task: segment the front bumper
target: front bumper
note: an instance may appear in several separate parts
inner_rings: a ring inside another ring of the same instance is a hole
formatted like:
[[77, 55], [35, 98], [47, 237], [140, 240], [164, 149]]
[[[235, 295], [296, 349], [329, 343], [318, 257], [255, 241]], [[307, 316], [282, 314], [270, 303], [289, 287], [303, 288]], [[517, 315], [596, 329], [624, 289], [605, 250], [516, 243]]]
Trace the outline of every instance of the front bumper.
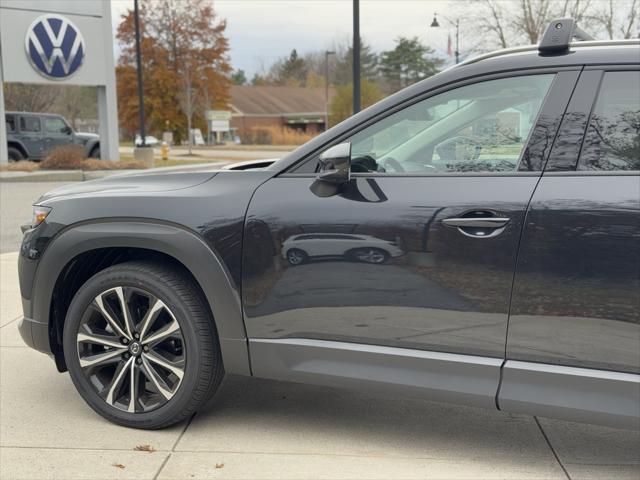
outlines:
[[18, 322], [18, 330], [24, 342], [30, 347], [44, 353], [51, 354], [49, 339], [49, 333], [48, 324], [38, 322], [32, 319], [24, 317]]

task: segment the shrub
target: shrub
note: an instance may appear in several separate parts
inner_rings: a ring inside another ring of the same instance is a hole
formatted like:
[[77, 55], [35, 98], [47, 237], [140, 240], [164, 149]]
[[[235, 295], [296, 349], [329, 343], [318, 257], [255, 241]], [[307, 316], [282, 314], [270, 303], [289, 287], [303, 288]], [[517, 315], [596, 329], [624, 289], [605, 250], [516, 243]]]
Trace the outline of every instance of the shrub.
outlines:
[[39, 164], [35, 162], [22, 160], [23, 161], [11, 162], [6, 165], [0, 166], [0, 171], [17, 171], [30, 172], [35, 171], [39, 169]]
[[82, 164], [85, 158], [85, 154], [84, 147], [77, 145], [66, 145], [53, 148], [41, 163], [40, 166], [41, 169], [52, 170], [75, 169], [82, 169]]
[[247, 129], [241, 129], [238, 133], [243, 144], [270, 145], [300, 145], [314, 137], [318, 133], [309, 133], [286, 127], [268, 126], [270, 127], [254, 127]]

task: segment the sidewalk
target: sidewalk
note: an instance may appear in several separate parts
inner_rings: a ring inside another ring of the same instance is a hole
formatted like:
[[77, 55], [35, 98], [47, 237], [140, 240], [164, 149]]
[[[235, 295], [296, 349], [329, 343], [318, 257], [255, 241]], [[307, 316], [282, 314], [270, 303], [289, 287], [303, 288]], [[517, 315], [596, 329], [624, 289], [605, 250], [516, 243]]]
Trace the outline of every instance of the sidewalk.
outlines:
[[[17, 253], [1, 254], [0, 385], [0, 479], [51, 478], [224, 479], [247, 478], [274, 479], [325, 478], [412, 479], [439, 478], [572, 479], [627, 478], [637, 480], [640, 464], [637, 433], [477, 409], [370, 395], [334, 389], [241, 378], [228, 378], [209, 407], [186, 423], [161, 431], [132, 430], [109, 424], [90, 409], [76, 393], [67, 374], [58, 374], [51, 359], [24, 346], [16, 330], [21, 308], [16, 273]], [[135, 451], [137, 445], [150, 445], [155, 452]]]

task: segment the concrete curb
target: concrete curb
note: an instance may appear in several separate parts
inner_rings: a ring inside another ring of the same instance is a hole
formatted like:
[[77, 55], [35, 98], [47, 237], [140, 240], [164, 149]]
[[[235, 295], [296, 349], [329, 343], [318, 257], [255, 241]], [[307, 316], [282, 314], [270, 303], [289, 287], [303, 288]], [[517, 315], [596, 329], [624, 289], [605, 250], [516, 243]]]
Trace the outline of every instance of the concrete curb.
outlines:
[[160, 173], [164, 172], [168, 173], [198, 171], [205, 171], [222, 167], [232, 162], [212, 162], [207, 164], [195, 164], [189, 165], [157, 168], [141, 170], [99, 170], [93, 171], [71, 170], [58, 170], [26, 172], [8, 171], [0, 172], [0, 183], [7, 182], [65, 182], [86, 181], [99, 179], [115, 175], [121, 175], [141, 173]]

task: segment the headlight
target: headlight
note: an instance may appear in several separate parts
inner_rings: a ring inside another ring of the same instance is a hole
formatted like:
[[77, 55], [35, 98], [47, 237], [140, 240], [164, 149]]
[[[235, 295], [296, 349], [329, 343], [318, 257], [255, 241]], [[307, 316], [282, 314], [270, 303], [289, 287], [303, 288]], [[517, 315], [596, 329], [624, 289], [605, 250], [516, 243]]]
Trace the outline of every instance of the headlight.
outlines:
[[33, 209], [33, 213], [31, 225], [31, 228], [35, 228], [43, 222], [51, 211], [51, 207], [41, 206], [35, 205]]

